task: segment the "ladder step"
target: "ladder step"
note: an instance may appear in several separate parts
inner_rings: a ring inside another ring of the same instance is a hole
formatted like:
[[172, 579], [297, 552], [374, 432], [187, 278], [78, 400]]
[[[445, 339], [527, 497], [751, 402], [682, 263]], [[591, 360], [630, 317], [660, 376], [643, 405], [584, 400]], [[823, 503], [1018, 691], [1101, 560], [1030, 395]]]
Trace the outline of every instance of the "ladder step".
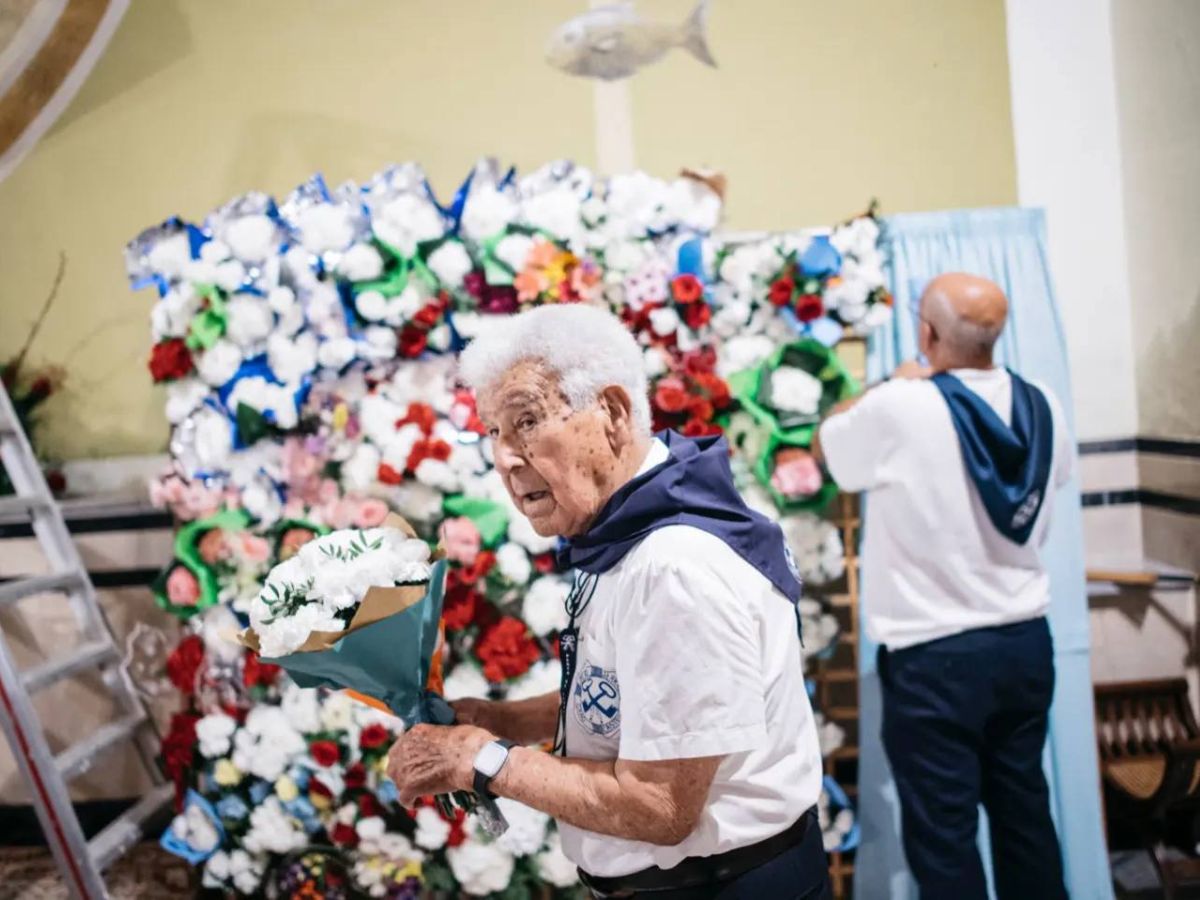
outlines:
[[47, 498], [30, 496], [5, 496], [0, 498], [0, 518], [30, 518], [34, 513], [48, 508], [50, 504]]
[[82, 586], [83, 578], [79, 572], [61, 572], [12, 580], [0, 584], [0, 607], [27, 596], [52, 592], [67, 592]]
[[95, 761], [98, 755], [115, 743], [131, 737], [136, 730], [147, 718], [143, 711], [123, 717], [96, 730], [90, 737], [66, 749], [55, 758], [55, 763], [65, 781], [69, 780], [87, 771]]
[[174, 787], [170, 782], [154, 786], [142, 799], [107, 826], [89, 842], [88, 851], [95, 867], [102, 871], [139, 841], [147, 834], [146, 825], [159, 813], [167, 810], [174, 798]]
[[23, 684], [28, 693], [33, 693], [58, 681], [85, 670], [99, 667], [117, 660], [120, 656], [112, 642], [106, 639], [81, 644], [68, 653], [50, 660], [22, 673]]

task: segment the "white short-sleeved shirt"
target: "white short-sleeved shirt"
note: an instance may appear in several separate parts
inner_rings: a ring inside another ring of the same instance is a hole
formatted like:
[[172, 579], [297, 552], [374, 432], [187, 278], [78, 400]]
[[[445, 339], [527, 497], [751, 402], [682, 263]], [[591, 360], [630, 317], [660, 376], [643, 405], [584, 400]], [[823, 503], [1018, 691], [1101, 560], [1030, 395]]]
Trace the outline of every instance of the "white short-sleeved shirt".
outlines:
[[[698, 825], [685, 841], [671, 848], [608, 836], [560, 823], [563, 849], [568, 858], [592, 875], [609, 877], [627, 874], [655, 865], [669, 869], [687, 857], [707, 856], [755, 843], [782, 831], [818, 800], [822, 776], [818, 739], [804, 682], [795, 608], [770, 582], [717, 537], [688, 526], [667, 526], [650, 533], [613, 568], [598, 577], [595, 594], [579, 619], [578, 662], [566, 713], [567, 754], [571, 757], [654, 761], [723, 755]], [[656, 441], [643, 472], [667, 459], [666, 446]]]
[[[864, 529], [863, 572], [866, 629], [872, 639], [895, 650], [973, 629], [1015, 623], [1045, 614], [1049, 604], [1049, 582], [1040, 557], [1053, 510], [1055, 492], [1048, 489], [1029, 541], [1019, 546], [996, 531], [965, 468], [948, 405], [932, 381], [896, 379], [874, 388], [848, 411], [830, 418], [820, 428], [820, 443], [830, 472], [844, 491], [868, 491]], [[1005, 368], [956, 370], [951, 373], [984, 399], [1008, 425], [1011, 421], [1012, 381]], [[1044, 386], [1036, 385], [1046, 397], [1053, 418], [1054, 452], [1049, 486], [1056, 489], [1070, 479], [1075, 453], [1059, 402]]]

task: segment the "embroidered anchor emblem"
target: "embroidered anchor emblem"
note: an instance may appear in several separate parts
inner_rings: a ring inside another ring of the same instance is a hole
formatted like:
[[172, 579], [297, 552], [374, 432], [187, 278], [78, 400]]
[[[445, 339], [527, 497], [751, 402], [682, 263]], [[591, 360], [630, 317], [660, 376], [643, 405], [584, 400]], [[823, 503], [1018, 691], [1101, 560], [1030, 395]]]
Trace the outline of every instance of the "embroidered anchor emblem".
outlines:
[[609, 682], [603, 680], [592, 682], [593, 688], [587, 692], [587, 696], [582, 703], [582, 708], [585, 713], [594, 708], [609, 718], [616, 714], [618, 706], [614, 704], [605, 706], [604, 700], [616, 700], [619, 695]]
[[603, 668], [586, 662], [581, 668], [573, 688], [573, 706], [576, 719], [582, 727], [592, 734], [608, 737], [617, 732], [620, 726], [620, 689], [615, 670]]

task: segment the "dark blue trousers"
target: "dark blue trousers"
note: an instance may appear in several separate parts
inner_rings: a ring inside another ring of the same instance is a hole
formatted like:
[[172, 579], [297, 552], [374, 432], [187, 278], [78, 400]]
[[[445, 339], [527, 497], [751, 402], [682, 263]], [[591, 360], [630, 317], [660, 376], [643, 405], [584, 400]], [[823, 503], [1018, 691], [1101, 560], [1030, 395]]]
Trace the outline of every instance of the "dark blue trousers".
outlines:
[[995, 886], [1000, 900], [1059, 900], [1066, 897], [1059, 844], [1050, 812], [1048, 788], [1041, 765], [1054, 686], [1053, 648], [1047, 621], [1041, 618], [1003, 627], [976, 630], [894, 652], [880, 648], [879, 669], [883, 700], [883, 739], [901, 804], [905, 855], [923, 900], [973, 900], [987, 897], [984, 874], [976, 843], [980, 803], [988, 812]]

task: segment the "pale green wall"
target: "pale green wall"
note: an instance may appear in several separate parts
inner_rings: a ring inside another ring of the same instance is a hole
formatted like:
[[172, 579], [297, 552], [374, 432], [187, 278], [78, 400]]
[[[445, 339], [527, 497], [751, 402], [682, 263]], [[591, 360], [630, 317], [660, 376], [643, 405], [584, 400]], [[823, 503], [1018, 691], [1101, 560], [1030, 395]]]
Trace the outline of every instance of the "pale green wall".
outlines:
[[[478, 156], [492, 153], [525, 169], [564, 155], [593, 166], [592, 88], [545, 67], [541, 48], [553, 27], [586, 4], [552, 0], [136, 0], [103, 59], [64, 117], [0, 189], [0, 359], [14, 351], [51, 283], [61, 249], [69, 258], [60, 300], [32, 357], [67, 364], [70, 378], [65, 394], [47, 407], [46, 448], [64, 458], [155, 451], [166, 443], [161, 396], [145, 372], [150, 294], [133, 295], [126, 289], [120, 248], [142, 228], [174, 213], [194, 218], [239, 192], [260, 188], [280, 195], [317, 169], [331, 181], [368, 176], [389, 161], [420, 160], [440, 191], [449, 192]], [[639, 166], [667, 176], [683, 165], [712, 165], [730, 178], [730, 225], [739, 229], [823, 224], [858, 212], [873, 195], [890, 211], [1014, 203], [1015, 185], [1002, 0], [846, 0], [715, 0], [709, 40], [722, 68], [713, 73], [679, 52], [639, 76], [632, 89]], [[640, 0], [637, 7], [650, 17], [683, 19], [687, 0]]]

